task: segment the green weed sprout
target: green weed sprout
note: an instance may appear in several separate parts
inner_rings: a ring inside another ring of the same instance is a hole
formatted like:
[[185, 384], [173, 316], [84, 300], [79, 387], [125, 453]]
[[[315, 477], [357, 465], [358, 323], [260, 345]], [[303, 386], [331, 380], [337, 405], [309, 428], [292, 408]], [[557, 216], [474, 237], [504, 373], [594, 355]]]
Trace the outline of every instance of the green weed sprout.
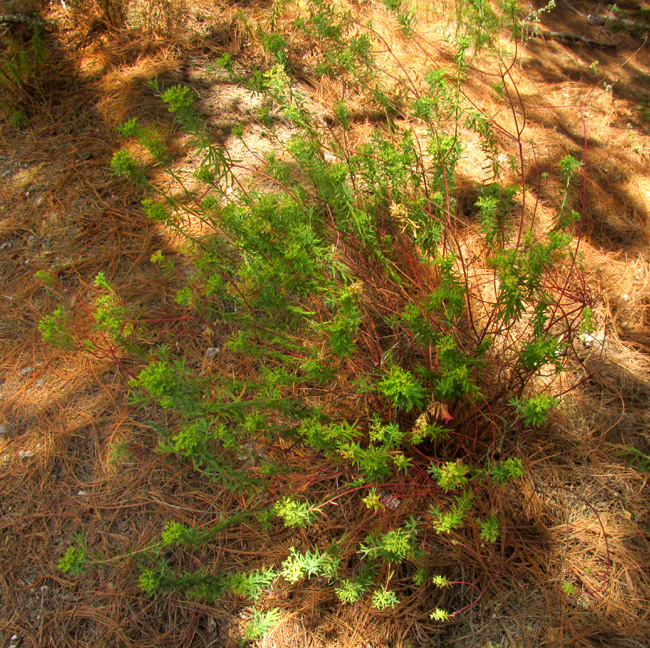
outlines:
[[453, 616], [443, 609], [437, 607], [430, 615], [430, 619], [441, 622], [446, 622]]
[[243, 632], [245, 639], [252, 641], [260, 638], [270, 633], [278, 624], [282, 618], [282, 614], [278, 608], [273, 608], [269, 610], [263, 611], [254, 609], [244, 628]]
[[77, 577], [84, 573], [88, 567], [90, 560], [87, 554], [86, 544], [82, 535], [76, 534], [76, 545], [69, 546], [66, 551], [57, 564], [58, 568], [65, 573], [69, 573], [74, 576]]
[[494, 513], [490, 513], [484, 520], [477, 519], [481, 540], [488, 542], [494, 542], [498, 539], [500, 532], [499, 517]]
[[374, 591], [372, 595], [372, 608], [382, 611], [390, 607], [393, 608], [400, 602], [394, 591], [390, 591], [386, 588], [382, 588]]

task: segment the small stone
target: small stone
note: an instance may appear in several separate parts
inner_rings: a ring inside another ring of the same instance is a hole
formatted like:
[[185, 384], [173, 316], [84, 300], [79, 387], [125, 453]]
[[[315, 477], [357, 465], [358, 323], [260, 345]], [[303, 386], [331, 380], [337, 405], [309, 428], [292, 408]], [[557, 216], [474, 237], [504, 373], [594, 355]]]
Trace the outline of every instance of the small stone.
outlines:
[[34, 454], [34, 452], [30, 450], [19, 450], [18, 453], [18, 457], [22, 459], [32, 457]]
[[598, 332], [593, 335], [588, 333], [584, 333], [580, 335], [580, 339], [586, 347], [590, 348], [595, 347], [600, 347], [604, 346], [604, 338], [603, 333]]
[[78, 492], [78, 496], [84, 496], [88, 495], [88, 492], [84, 490], [79, 490]]
[[395, 510], [399, 507], [401, 503], [400, 499], [394, 496], [390, 496], [382, 500], [383, 503], [388, 510]]
[[220, 349], [219, 347], [208, 347], [205, 352], [205, 358], [209, 360], [210, 360], [214, 359], [217, 355], [219, 353]]
[[33, 374], [33, 367], [29, 366], [26, 366], [21, 369], [21, 375], [25, 376], [29, 376], [32, 372]]
[[4, 425], [0, 425], [0, 435], [3, 435], [8, 433], [8, 426], [3, 424]]

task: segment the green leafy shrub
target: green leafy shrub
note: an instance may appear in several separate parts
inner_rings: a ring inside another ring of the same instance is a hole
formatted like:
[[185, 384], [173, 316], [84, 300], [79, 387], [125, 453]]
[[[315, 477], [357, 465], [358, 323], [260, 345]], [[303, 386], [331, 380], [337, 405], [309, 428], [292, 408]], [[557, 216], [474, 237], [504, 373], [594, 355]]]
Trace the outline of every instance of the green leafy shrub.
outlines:
[[[131, 382], [132, 401], [159, 418], [159, 450], [242, 496], [242, 514], [263, 533], [291, 534], [291, 547], [271, 565], [187, 571], [182, 557], [192, 553], [195, 563], [227, 527], [203, 531], [173, 521], [163, 528], [160, 542], [142, 557], [141, 586], [147, 594], [175, 591], [202, 601], [224, 601], [235, 595], [261, 605], [277, 589], [302, 587], [302, 580], [333, 588], [340, 602], [351, 604], [367, 598], [379, 612], [401, 605], [396, 593], [415, 586], [424, 598], [431, 566], [430, 541], [471, 543], [477, 555], [504, 536], [507, 484], [524, 477], [524, 462], [515, 455], [518, 439], [505, 436], [503, 422], [518, 417], [526, 425], [543, 425], [558, 399], [539, 390], [540, 379], [561, 371], [571, 357], [574, 339], [593, 317], [581, 287], [573, 234], [572, 182], [581, 164], [566, 157], [559, 166], [564, 185], [555, 220], [547, 231], [530, 223], [525, 206], [525, 159], [510, 159], [510, 171], [522, 181], [506, 185], [500, 173], [500, 142], [490, 117], [468, 102], [463, 93], [468, 54], [480, 50], [506, 68], [494, 34], [519, 20], [514, 2], [497, 9], [482, 3], [460, 1], [454, 65], [448, 69], [432, 69], [415, 83], [385, 74], [373, 51], [384, 45], [377, 32], [325, 0], [309, 0], [291, 25], [315, 61], [315, 74], [337, 79], [345, 89], [325, 121], [311, 114], [293, 75], [299, 67], [292, 34], [279, 33], [279, 13], [271, 30], [261, 33], [265, 64], [244, 78], [234, 57], [216, 61], [234, 80], [263, 95], [260, 120], [274, 142], [273, 122], [278, 115], [291, 126], [292, 137], [253, 170], [231, 157], [228, 147], [215, 143], [195, 106], [197, 92], [184, 87], [154, 88], [168, 108], [193, 160], [195, 189], [184, 186], [157, 133], [130, 119], [120, 131], [130, 142], [113, 157], [112, 168], [141, 187], [143, 214], [185, 242], [184, 255], [192, 267], [176, 292], [175, 302], [189, 320], [209, 330], [227, 331], [223, 364], [217, 358], [201, 366], [170, 346], [138, 349], [146, 359]], [[461, 125], [476, 133], [490, 174], [468, 215], [460, 212], [456, 183], [463, 152]], [[126, 348], [136, 330], [118, 297], [103, 276], [97, 276], [96, 328]], [[364, 143], [353, 145], [352, 96], [380, 115]], [[250, 641], [268, 632], [281, 619], [276, 607], [264, 613], [255, 608], [243, 633]], [[360, 528], [330, 530], [327, 509], [339, 505]], [[151, 183], [138, 151], [168, 173], [168, 185]], [[403, 2], [388, 2], [406, 33], [415, 28], [414, 16]], [[303, 489], [294, 492], [276, 478], [303, 470]], [[151, 259], [173, 278], [180, 270], [158, 252]], [[445, 589], [459, 583], [437, 575], [432, 584]], [[436, 607], [430, 618], [444, 622], [454, 615]], [[312, 526], [324, 531], [326, 542], [315, 546]], [[233, 135], [246, 146], [245, 127], [240, 126]], [[43, 325], [55, 337], [57, 317]], [[502, 93], [512, 80], [501, 71]], [[472, 235], [481, 239], [468, 249]]]

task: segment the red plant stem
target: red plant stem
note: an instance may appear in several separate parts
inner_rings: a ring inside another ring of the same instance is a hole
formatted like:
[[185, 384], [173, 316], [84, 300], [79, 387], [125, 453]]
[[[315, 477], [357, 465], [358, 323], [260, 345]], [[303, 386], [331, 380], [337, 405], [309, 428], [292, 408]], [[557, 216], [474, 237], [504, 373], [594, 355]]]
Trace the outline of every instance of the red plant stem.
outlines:
[[457, 611], [452, 614], [452, 616], [458, 615], [476, 605], [481, 599], [487, 588], [480, 590], [475, 584], [465, 581], [454, 581], [449, 583], [449, 585], [467, 585], [471, 587], [479, 592], [478, 597], [471, 603]]

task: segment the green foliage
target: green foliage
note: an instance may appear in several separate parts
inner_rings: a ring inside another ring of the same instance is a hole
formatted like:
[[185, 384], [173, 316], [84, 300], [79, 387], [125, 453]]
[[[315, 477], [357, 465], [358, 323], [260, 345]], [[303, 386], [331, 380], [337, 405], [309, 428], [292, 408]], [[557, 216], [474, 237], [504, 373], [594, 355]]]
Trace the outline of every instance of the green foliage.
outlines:
[[177, 85], [170, 88], [162, 94], [161, 98], [168, 106], [169, 111], [175, 113], [184, 113], [192, 109], [194, 102], [193, 92], [190, 87]]
[[523, 464], [522, 460], [519, 458], [512, 457], [500, 462], [494, 462], [489, 470], [491, 478], [499, 485], [503, 485], [512, 480], [519, 479], [524, 475]]
[[[580, 163], [569, 156], [559, 164], [565, 187], [551, 231], [528, 230], [524, 206], [516, 203], [530, 188], [501, 182], [501, 133], [489, 116], [467, 101], [463, 88], [469, 56], [479, 50], [501, 70], [497, 87], [504, 97], [511, 96], [510, 59], [498, 49], [497, 33], [505, 26], [517, 33], [518, 7], [508, 0], [497, 7], [481, 0], [460, 0], [455, 62], [408, 82], [385, 73], [374, 51], [386, 47], [380, 36], [333, 2], [308, 0], [287, 33], [278, 2], [268, 28], [256, 32], [265, 50], [264, 66], [243, 78], [231, 54], [217, 60], [233, 80], [262, 95], [258, 122], [281, 147], [252, 170], [229, 156], [197, 114], [195, 91], [179, 85], [162, 92], [155, 81], [150, 84], [169, 109], [192, 154], [192, 189], [180, 179], [157, 133], [131, 119], [119, 131], [135, 143], [114, 155], [112, 170], [147, 188], [141, 205], [146, 216], [185, 243], [177, 265], [160, 252], [150, 258], [173, 282], [183, 321], [211, 334], [224, 331], [223, 357], [203, 363], [188, 359], [182, 346], [139, 349], [146, 361], [131, 381], [132, 399], [158, 420], [159, 450], [193, 467], [203, 477], [241, 491], [241, 514], [255, 501], [265, 502], [250, 518], [266, 532], [293, 534], [311, 543], [316, 520], [330, 548], [294, 547], [272, 567], [183, 571], [185, 553], [199, 563], [224, 527], [205, 530], [171, 522], [147, 558], [139, 582], [146, 593], [175, 592], [203, 601], [221, 601], [228, 594], [256, 601], [279, 586], [296, 586], [308, 577], [333, 588], [342, 603], [356, 603], [368, 594], [375, 610], [393, 609], [406, 577], [424, 589], [429, 567], [423, 545], [432, 532], [473, 539], [477, 553], [498, 540], [501, 530], [494, 491], [523, 476], [523, 461], [515, 457], [491, 463], [497, 445], [470, 444], [466, 439], [490, 439], [514, 410], [526, 425], [541, 425], [558, 399], [535, 391], [535, 377], [562, 371], [580, 327], [593, 326], [593, 316], [575, 278], [580, 270], [570, 229], [575, 219], [571, 191]], [[473, 209], [476, 226], [460, 211], [457, 184], [465, 127], [477, 134], [490, 180], [480, 187]], [[332, 77], [343, 89], [326, 121], [311, 114], [295, 75], [304, 65], [294, 49], [297, 41], [315, 62], [315, 74]], [[136, 326], [103, 274], [96, 279], [100, 294], [92, 308], [97, 328], [115, 343], [132, 344]], [[354, 145], [352, 107], [359, 100], [381, 117], [363, 144]], [[243, 634], [250, 640], [263, 636], [281, 619], [278, 609], [253, 613]], [[351, 527], [361, 518], [364, 525], [331, 539], [327, 509], [340, 505]], [[168, 176], [168, 183], [146, 184], [144, 163], [134, 156], [143, 149]], [[415, 28], [413, 14], [402, 0], [386, 0], [406, 33]], [[304, 488], [289, 493], [281, 476], [301, 471]], [[280, 142], [274, 129], [276, 115], [292, 127], [292, 139]], [[511, 171], [521, 179], [527, 160], [510, 158]], [[516, 438], [500, 438], [506, 457], [517, 445]], [[437, 607], [430, 618], [444, 622], [454, 615]], [[245, 126], [239, 123], [232, 132], [246, 148]], [[42, 325], [55, 338], [59, 315]], [[467, 227], [484, 243], [468, 248]], [[445, 589], [453, 583], [436, 575], [432, 584]], [[179, 267], [191, 268], [180, 280]]]
[[445, 577], [441, 575], [434, 575], [432, 579], [433, 585], [439, 588], [447, 588], [451, 586], [450, 581]]
[[160, 202], [154, 202], [151, 198], [147, 198], [142, 201], [143, 209], [147, 217], [156, 222], [165, 222], [169, 217], [168, 211], [164, 203]]
[[248, 572], [237, 572], [230, 577], [230, 587], [233, 593], [244, 597], [251, 600], [256, 601], [266, 592], [270, 590], [276, 581], [278, 576], [276, 571], [271, 568], [266, 569], [255, 570]]
[[585, 306], [582, 312], [582, 320], [580, 324], [580, 332], [584, 334], [590, 334], [594, 332], [595, 328], [595, 322], [593, 312], [589, 306]]
[[286, 527], [306, 527], [312, 524], [316, 518], [318, 513], [309, 502], [299, 502], [288, 497], [286, 497], [274, 504], [274, 513], [279, 517], [281, 517]]
[[427, 470], [437, 480], [439, 487], [446, 491], [462, 488], [467, 484], [468, 479], [469, 467], [459, 461], [454, 462], [447, 462], [439, 467], [432, 463]]
[[438, 311], [450, 322], [454, 322], [464, 313], [466, 305], [466, 297], [467, 289], [465, 284], [457, 274], [455, 268], [457, 260], [454, 256], [448, 254], [444, 256], [440, 256], [435, 259], [436, 265], [440, 273], [438, 288], [429, 296], [429, 304], [432, 309]]
[[124, 176], [134, 183], [141, 185], [145, 183], [145, 178], [143, 170], [141, 166], [127, 149], [122, 149], [114, 154], [111, 162], [111, 166], [116, 175]]
[[477, 522], [479, 526], [479, 530], [481, 539], [486, 542], [494, 542], [498, 539], [500, 532], [499, 517], [494, 513], [490, 513], [484, 520], [478, 519]]
[[357, 333], [362, 321], [360, 312], [356, 303], [356, 292], [353, 287], [343, 291], [336, 303], [337, 312], [333, 319], [324, 326], [324, 330], [328, 333], [330, 346], [333, 352], [341, 358], [351, 357], [356, 349], [355, 341]]
[[343, 580], [340, 585], [334, 589], [341, 602], [350, 604], [356, 602], [361, 599], [365, 592], [364, 588], [360, 584], [350, 580]]
[[345, 459], [352, 462], [357, 465], [365, 480], [371, 482], [384, 480], [392, 473], [393, 459], [393, 455], [391, 449], [382, 444], [368, 444], [367, 447], [362, 447], [360, 443], [349, 443], [345, 444], [340, 444], [338, 448], [339, 455]]
[[169, 521], [165, 526], [161, 534], [161, 539], [164, 546], [176, 546], [191, 547], [201, 545], [211, 533], [198, 530], [179, 522]]
[[325, 423], [319, 418], [312, 417], [302, 421], [299, 431], [306, 444], [311, 446], [320, 451], [328, 452], [339, 447], [343, 447], [360, 436], [361, 432], [353, 423], [346, 421]]
[[549, 335], [542, 335], [536, 339], [528, 341], [524, 346], [521, 353], [521, 361], [523, 366], [529, 370], [536, 370], [548, 363], [553, 363], [560, 371], [562, 366], [558, 358], [560, 351], [560, 342], [556, 337]]
[[416, 547], [415, 540], [417, 535], [419, 523], [415, 518], [409, 518], [402, 527], [387, 532], [382, 534], [372, 534], [367, 537], [364, 544], [360, 545], [359, 552], [363, 557], [373, 559], [380, 558], [387, 562], [401, 562], [415, 555]]
[[567, 596], [571, 596], [576, 595], [578, 591], [575, 585], [569, 581], [564, 581], [561, 585], [561, 587], [563, 591]]
[[504, 188], [497, 183], [492, 183], [481, 188], [479, 197], [476, 203], [478, 210], [478, 217], [487, 242], [492, 245], [497, 241], [502, 244], [506, 223], [513, 205], [514, 197], [518, 190], [518, 186], [512, 185]]
[[395, 407], [404, 408], [407, 412], [412, 410], [413, 408], [422, 409], [428, 395], [422, 384], [415, 378], [411, 372], [396, 365], [391, 365], [386, 370], [384, 376], [378, 383], [378, 389]]
[[251, 641], [262, 637], [269, 633], [280, 622], [282, 615], [278, 608], [273, 608], [266, 611], [261, 611], [254, 609], [252, 615], [248, 620], [244, 628], [243, 634], [246, 639]]
[[283, 562], [279, 573], [289, 584], [294, 584], [303, 579], [315, 576], [319, 576], [330, 580], [336, 576], [340, 563], [340, 558], [329, 552], [322, 552], [317, 548], [312, 551], [307, 551], [300, 554], [295, 547], [291, 547], [289, 555]]
[[540, 394], [527, 399], [513, 399], [511, 403], [522, 418], [525, 424], [538, 427], [547, 421], [550, 410], [558, 404], [558, 399], [546, 394]]
[[154, 595], [163, 589], [164, 582], [162, 574], [152, 569], [145, 569], [139, 574], [138, 583], [139, 587], [147, 594]]
[[436, 608], [430, 615], [430, 618], [435, 621], [444, 622], [448, 621], [452, 616], [446, 611], [440, 608]]
[[68, 315], [60, 305], [49, 315], [42, 317], [38, 325], [38, 329], [41, 333], [44, 341], [65, 348], [70, 348], [73, 344], [73, 337], [66, 327], [68, 323]]
[[583, 163], [579, 161], [572, 156], [567, 154], [559, 163], [559, 167], [563, 177], [567, 183], [569, 182], [579, 168], [583, 167]]
[[431, 505], [429, 512], [432, 518], [432, 525], [437, 534], [445, 533], [449, 533], [453, 530], [460, 528], [464, 523], [472, 505], [472, 496], [470, 492], [466, 492], [456, 497], [454, 502], [447, 512], [443, 512], [438, 506]]
[[168, 361], [168, 350], [164, 347], [159, 350], [156, 359], [151, 361], [130, 384], [132, 388], [140, 390], [141, 394], [134, 397], [137, 402], [155, 401], [162, 408], [178, 411], [188, 416], [192, 416], [203, 410], [200, 398], [201, 389], [199, 383], [191, 377], [183, 359]]
[[126, 310], [113, 290], [103, 273], [100, 272], [95, 279], [95, 285], [106, 293], [96, 299], [93, 313], [96, 329], [105, 333], [116, 342], [120, 344], [125, 344], [134, 331], [134, 325], [128, 319]]
[[650, 474], [650, 456], [637, 448], [629, 445], [613, 445], [614, 452], [619, 456], [626, 460], [627, 463], [632, 466], [641, 473]]
[[381, 497], [380, 493], [377, 489], [373, 487], [368, 492], [367, 496], [362, 499], [367, 508], [376, 511], [382, 508]]
[[56, 278], [50, 271], [40, 270], [34, 273], [34, 278], [41, 282], [44, 286], [49, 287], [53, 287], [56, 283]]
[[399, 603], [399, 601], [395, 592], [384, 589], [375, 590], [372, 595], [372, 608], [382, 611], [390, 607], [393, 608]]
[[87, 554], [86, 544], [83, 536], [78, 534], [76, 537], [76, 545], [69, 546], [66, 551], [57, 564], [58, 568], [65, 573], [69, 573], [76, 577], [82, 575], [87, 569], [89, 562], [89, 558]]
[[28, 125], [29, 120], [25, 111], [28, 104], [39, 98], [49, 53], [43, 27], [35, 22], [30, 25], [31, 35], [15, 38], [8, 34], [9, 30], [5, 27], [3, 34], [2, 51], [0, 55], [0, 111], [14, 129]]

